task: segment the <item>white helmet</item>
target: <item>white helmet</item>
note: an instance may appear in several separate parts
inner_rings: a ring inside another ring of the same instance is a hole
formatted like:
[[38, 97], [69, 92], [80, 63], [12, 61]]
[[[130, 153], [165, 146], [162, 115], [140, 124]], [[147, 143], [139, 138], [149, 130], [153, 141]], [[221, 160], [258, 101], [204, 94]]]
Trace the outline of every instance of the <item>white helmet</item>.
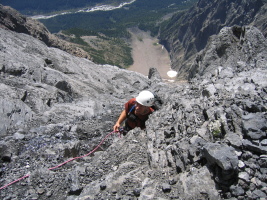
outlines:
[[136, 101], [140, 104], [146, 106], [152, 106], [154, 102], [155, 97], [154, 96], [150, 91], [144, 90], [143, 92], [142, 90], [136, 98]]

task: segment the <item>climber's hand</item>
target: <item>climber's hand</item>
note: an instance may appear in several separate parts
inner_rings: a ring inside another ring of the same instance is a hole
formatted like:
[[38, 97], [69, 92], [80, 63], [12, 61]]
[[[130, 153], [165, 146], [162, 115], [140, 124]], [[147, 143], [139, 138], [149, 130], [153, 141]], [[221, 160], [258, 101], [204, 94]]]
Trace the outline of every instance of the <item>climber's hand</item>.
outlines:
[[118, 123], [116, 123], [113, 128], [114, 133], [115, 132], [118, 132], [120, 127], [120, 124]]

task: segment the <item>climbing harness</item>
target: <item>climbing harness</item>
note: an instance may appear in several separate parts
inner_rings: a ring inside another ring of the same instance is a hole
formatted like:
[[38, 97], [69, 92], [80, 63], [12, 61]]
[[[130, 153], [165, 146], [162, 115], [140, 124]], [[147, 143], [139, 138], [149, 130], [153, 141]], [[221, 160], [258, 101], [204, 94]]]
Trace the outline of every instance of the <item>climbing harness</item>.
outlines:
[[[77, 157], [72, 158], [54, 167], [49, 168], [48, 170], [53, 170], [60, 167], [65, 164], [74, 160], [88, 156], [96, 151], [108, 137], [112, 134], [116, 132], [118, 132], [118, 131], [113, 131], [111, 132], [107, 135], [102, 140], [92, 151], [85, 155]], [[1, 190], [17, 182], [30, 176], [29, 174], [27, 175], [26, 175], [8, 184], [1, 187], [0, 190]], [[119, 136], [120, 136], [120, 132], [119, 132]]]

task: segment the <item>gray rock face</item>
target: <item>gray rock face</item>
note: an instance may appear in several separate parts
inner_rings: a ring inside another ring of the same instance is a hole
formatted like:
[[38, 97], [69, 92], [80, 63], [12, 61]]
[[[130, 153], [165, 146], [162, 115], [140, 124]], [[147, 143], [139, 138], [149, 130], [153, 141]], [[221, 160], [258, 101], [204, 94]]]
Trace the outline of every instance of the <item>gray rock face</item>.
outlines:
[[[190, 73], [189, 78], [194, 77], [196, 73], [201, 76], [205, 74], [205, 76], [218, 76], [225, 79], [227, 78], [232, 79], [234, 71], [243, 71], [249, 68], [265, 68], [264, 55], [266, 52], [266, 40], [260, 31], [254, 27], [245, 27], [235, 26], [231, 28], [227, 27], [222, 29], [216, 38], [211, 39], [207, 46], [209, 46], [206, 49], [199, 53], [198, 53], [194, 62], [190, 69]], [[244, 91], [254, 89], [253, 78], [262, 84], [266, 84], [265, 83], [264, 77], [255, 77], [255, 75], [243, 83], [245, 84], [240, 89]], [[252, 57], [252, 52], [256, 51], [260, 53], [258, 54]], [[236, 88], [230, 88], [234, 91]], [[235, 62], [235, 66], [231, 65]]]
[[[129, 94], [136, 93], [135, 89], [141, 89], [147, 87], [148, 82], [144, 76], [136, 74], [136, 75], [131, 74], [127, 71], [120, 70], [116, 67], [108, 66], [102, 66], [100, 67], [85, 59], [79, 59], [57, 49], [49, 48], [39, 41], [31, 39], [32, 37], [22, 34], [14, 34], [13, 32], [1, 30], [1, 89], [1, 102], [2, 108], [0, 112], [2, 117], [0, 129], [2, 134], [6, 133], [12, 127], [19, 126], [34, 119], [41, 113], [49, 119], [43, 118], [39, 120], [57, 121], [63, 118], [73, 118], [73, 103], [78, 99], [86, 98], [87, 102], [77, 102], [80, 106], [80, 111], [74, 114], [78, 117], [82, 117], [86, 118], [97, 115], [104, 112], [108, 112], [112, 109], [106, 105], [101, 99], [105, 99], [105, 102], [115, 102], [114, 107], [123, 101], [119, 98], [127, 99], [122, 94], [125, 92]], [[110, 94], [114, 94], [115, 99], [107, 98]], [[121, 84], [122, 81], [127, 83], [127, 85]], [[100, 68], [97, 72], [94, 68]], [[90, 83], [85, 80], [92, 80]], [[63, 108], [60, 103], [64, 103]], [[66, 115], [65, 111], [68, 111], [68, 115]], [[64, 109], [64, 113], [60, 114]]]
[[[27, 174], [30, 176], [1, 190], [0, 199], [168, 199], [265, 199], [267, 194], [266, 185], [267, 169], [266, 134], [267, 64], [266, 40], [260, 31], [252, 27], [229, 27], [221, 30], [219, 35], [212, 37], [207, 46], [199, 55], [192, 68], [189, 82], [171, 84], [162, 82], [155, 69], [151, 69], [149, 78], [139, 74], [107, 65], [101, 66], [84, 59], [75, 57], [58, 49], [48, 47], [42, 42], [27, 35], [0, 29], [0, 106], [0, 183], [1, 187]], [[73, 160], [55, 169], [52, 168], [72, 158], [88, 154], [110, 133], [126, 101], [135, 96], [143, 89], [150, 89], [157, 97], [157, 110], [148, 118], [145, 131], [137, 128], [120, 137], [116, 134], [110, 135], [95, 152], [89, 156]]]
[[234, 151], [234, 148], [233, 148], [223, 145], [211, 143], [207, 143], [203, 148], [203, 151], [204, 157], [208, 159], [209, 161], [209, 163], [214, 164], [216, 163], [222, 170], [229, 171], [233, 171], [237, 170], [238, 164], [238, 158]]
[[266, 25], [267, 18], [266, 20], [267, 16], [267, 6], [266, 1], [265, 4], [261, 7], [260, 11], [256, 14], [254, 21], [250, 24], [256, 27], [260, 30], [261, 30], [265, 37], [266, 39], [267, 35], [267, 23]]

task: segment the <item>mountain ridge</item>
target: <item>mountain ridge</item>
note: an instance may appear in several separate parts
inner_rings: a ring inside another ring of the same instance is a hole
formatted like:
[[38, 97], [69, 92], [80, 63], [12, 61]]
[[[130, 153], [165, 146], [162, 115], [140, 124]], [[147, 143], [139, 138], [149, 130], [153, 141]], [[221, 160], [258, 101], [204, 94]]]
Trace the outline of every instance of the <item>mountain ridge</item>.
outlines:
[[[182, 79], [187, 79], [187, 75], [192, 61], [195, 57], [196, 53], [203, 49], [206, 45], [210, 36], [214, 34], [218, 34], [222, 27], [227, 26], [255, 24], [263, 32], [265, 36], [267, 32], [266, 27], [266, 23], [257, 23], [256, 21], [266, 21], [266, 3], [264, 3], [260, 0], [240, 0], [235, 2], [227, 1], [218, 1], [210, 2], [205, 0], [201, 0], [187, 12], [183, 14], [178, 14], [171, 19], [168, 25], [161, 29], [160, 38], [161, 42], [168, 49], [172, 63], [172, 68], [176, 70]], [[262, 12], [262, 13], [256, 17], [258, 12]], [[246, 12], [246, 16], [242, 14]], [[255, 18], [255, 22], [253, 22]]]
[[43, 24], [36, 20], [29, 18], [28, 18], [21, 14], [19, 12], [8, 6], [4, 6], [0, 4], [0, 27], [4, 29], [11, 30], [20, 33], [24, 33], [32, 36], [42, 41], [49, 46], [59, 48], [63, 50], [79, 57], [82, 57], [90, 59], [92, 57], [86, 52], [80, 48], [76, 45], [66, 41], [62, 40], [53, 34], [51, 34], [48, 30]]

